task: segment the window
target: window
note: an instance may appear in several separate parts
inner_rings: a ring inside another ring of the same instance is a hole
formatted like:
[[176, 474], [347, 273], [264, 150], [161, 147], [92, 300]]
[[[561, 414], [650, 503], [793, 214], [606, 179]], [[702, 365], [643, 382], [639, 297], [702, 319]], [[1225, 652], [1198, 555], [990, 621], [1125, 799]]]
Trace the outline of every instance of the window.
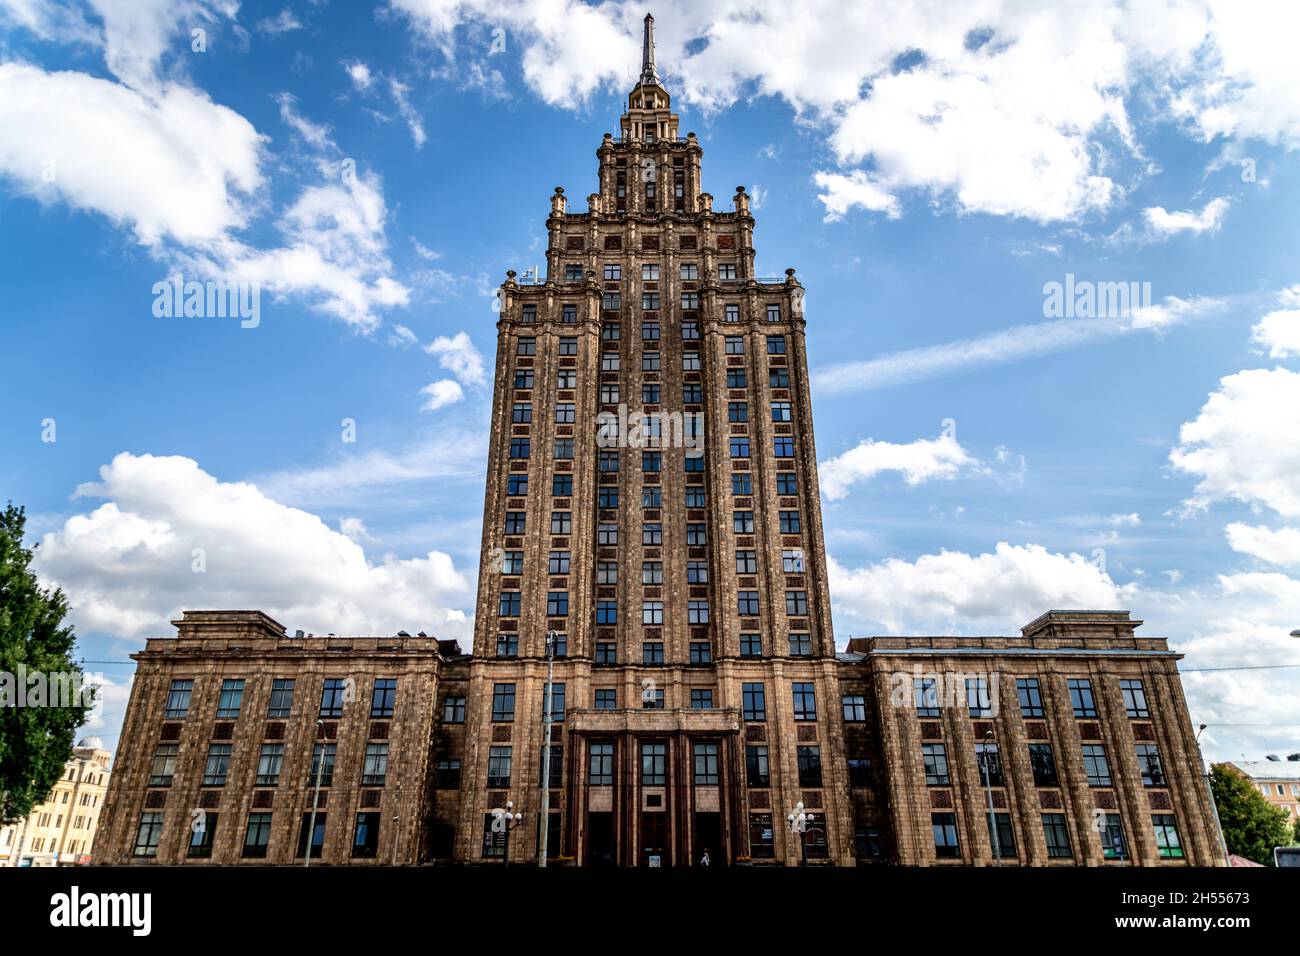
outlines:
[[852, 694], [842, 696], [842, 705], [843, 719], [848, 722], [861, 722], [866, 720], [865, 696], [861, 694]]
[[754, 534], [754, 520], [753, 511], [733, 511], [733, 532], [740, 534]]
[[989, 695], [988, 678], [980, 677], [966, 678], [965, 683], [967, 702], [968, 716], [973, 718], [992, 717], [993, 711]]
[[506, 534], [515, 535], [524, 533], [526, 518], [525, 512], [518, 512], [512, 511], [505, 514], [504, 530]]
[[781, 321], [781, 309], [779, 304], [767, 304], [765, 309], [766, 315], [767, 322], [777, 322]]
[[956, 823], [956, 815], [952, 813], [931, 813], [932, 829], [936, 858], [958, 858], [960, 854]]
[[709, 604], [707, 600], [692, 600], [688, 602], [688, 623], [692, 625], [701, 625], [709, 623]]
[[295, 683], [294, 679], [274, 679], [268, 704], [267, 717], [279, 719], [290, 717], [292, 710]]
[[766, 721], [765, 700], [765, 685], [760, 682], [742, 684], [742, 708], [744, 721]]
[[990, 815], [986, 812], [986, 824], [989, 830], [990, 846], [994, 846], [994, 835], [996, 831], [996, 839], [997, 855], [1001, 858], [1017, 858], [1015, 837], [1010, 814], [1003, 812], [996, 812]]
[[641, 748], [642, 767], [641, 772], [642, 784], [648, 786], [661, 786], [666, 784], [666, 743], [642, 743]]
[[750, 813], [749, 818], [749, 842], [751, 859], [769, 859], [774, 858], [774, 844], [773, 815], [769, 813]]
[[711, 649], [711, 644], [706, 641], [691, 641], [689, 649], [689, 658], [691, 664], [707, 664], [712, 662]]
[[620, 370], [620, 355], [616, 352], [603, 352], [601, 360], [601, 372], [616, 372]]
[[621, 279], [621, 264], [617, 263], [606, 263], [603, 267], [603, 278], [607, 281], [617, 281]]
[[306, 782], [309, 787], [315, 788], [317, 784], [317, 775], [320, 779], [319, 787], [326, 788], [331, 787], [337, 749], [337, 743], [316, 743], [313, 747], [312, 757], [308, 777]]
[[925, 777], [927, 786], [948, 786], [950, 783], [946, 750], [944, 744], [922, 744], [922, 753]]
[[595, 649], [595, 656], [594, 663], [599, 666], [601, 665], [608, 666], [616, 663], [616, 645], [611, 642], [597, 642]]
[[514, 380], [514, 387], [517, 389], [532, 389], [534, 386], [534, 369], [516, 369]]
[[454, 696], [450, 695], [444, 699], [443, 716], [443, 723], [460, 724], [465, 722], [466, 710], [466, 698], [458, 695]]
[[238, 718], [240, 713], [245, 683], [243, 679], [225, 679], [222, 683], [216, 717], [220, 719], [233, 719]]
[[753, 491], [752, 482], [752, 474], [749, 472], [737, 472], [732, 475], [732, 495], [743, 496], [752, 495]]
[[154, 787], [170, 787], [177, 767], [178, 744], [159, 744], [154, 753], [147, 786]]
[[740, 653], [741, 657], [752, 658], [757, 658], [762, 656], [762, 650], [761, 635], [756, 633], [742, 633], [740, 636]]
[[372, 858], [377, 855], [381, 814], [377, 812], [363, 812], [356, 814], [351, 856], [355, 858]]
[[683, 393], [683, 404], [700, 404], [702, 401], [702, 386], [698, 384], [691, 384], [690, 383], [682, 385]]
[[[1162, 787], [1166, 785], [1160, 753], [1158, 747], [1153, 744], [1136, 744], [1136, 753], [1144, 787]], [[1282, 787], [1278, 787], [1279, 793]]]
[[323, 718], [337, 718], [342, 717], [347, 691], [347, 678], [325, 678], [322, 685], [322, 689], [319, 716]]
[[1142, 681], [1138, 679], [1121, 679], [1119, 683], [1125, 706], [1127, 716], [1131, 718], [1150, 718], [1150, 713]]
[[660, 297], [658, 292], [643, 292], [642, 299], [642, 310], [658, 310], [660, 307]]
[[163, 816], [162, 812], [144, 812], [140, 816], [137, 832], [132, 852], [132, 856], [148, 858], [156, 857], [161, 834]]
[[730, 389], [742, 389], [746, 387], [746, 373], [744, 369], [738, 368], [728, 368], [726, 373], [727, 387]]
[[642, 385], [642, 402], [646, 405], [655, 405], [660, 403], [661, 399], [661, 386], [656, 383], [647, 383]]
[[865, 758], [851, 758], [847, 760], [850, 785], [855, 788], [870, 788], [874, 784], [871, 761]]
[[812, 648], [811, 635], [807, 633], [793, 632], [788, 635], [789, 656], [812, 656]]
[[389, 749], [389, 743], [367, 743], [365, 752], [361, 782], [363, 786], [381, 786], [385, 784], [388, 765]]
[[779, 516], [779, 529], [781, 534], [796, 534], [800, 533], [801, 526], [800, 521], [800, 514], [796, 511], [780, 511]]
[[602, 309], [605, 311], [618, 311], [621, 307], [621, 296], [619, 292], [607, 292], [602, 293]]
[[771, 403], [771, 418], [773, 422], [790, 422], [792, 419], [792, 406], [790, 402], [786, 401], [776, 401]]
[[1052, 746], [1046, 743], [1028, 744], [1031, 768], [1035, 785], [1045, 787], [1056, 787], [1059, 782]]
[[496, 683], [494, 685], [492, 707], [492, 721], [497, 722], [508, 722], [513, 721], [515, 708], [515, 683]]
[[517, 346], [517, 355], [522, 356], [532, 356], [536, 354], [536, 341], [534, 337], [528, 336], [523, 336], [518, 339]]
[[769, 369], [769, 383], [771, 388], [788, 388], [790, 383], [788, 369], [781, 367]]
[[[563, 744], [552, 744], [550, 750], [549, 779], [549, 789], [555, 789], [563, 786]], [[543, 760], [545, 756], [545, 748], [539, 745], [538, 771], [537, 784], [539, 788], [543, 785]], [[548, 852], [548, 856], [553, 855]]]
[[283, 761], [284, 745], [280, 744], [263, 743], [261, 747], [255, 780], [255, 786], [278, 786]]
[[662, 489], [657, 486], [645, 486], [642, 491], [642, 509], [656, 509], [662, 507]]
[[705, 524], [701, 523], [688, 523], [686, 536], [688, 546], [702, 546], [707, 543], [706, 528]]
[[802, 549], [784, 549], [782, 552], [782, 564], [784, 573], [801, 573], [805, 570], [804, 565], [804, 555]]
[[242, 852], [242, 856], [246, 858], [266, 858], [268, 848], [272, 817], [270, 813], [258, 812], [260, 813], [250, 813], [247, 821], [245, 837]]
[[568, 591], [549, 591], [547, 598], [547, 615], [551, 617], [560, 617], [567, 616], [568, 612]]
[[187, 716], [192, 693], [193, 680], [172, 680], [163, 716], [167, 719], [182, 719]]
[[641, 328], [643, 341], [660, 341], [660, 326], [658, 322], [643, 322]]
[[562, 682], [554, 682], [551, 685], [550, 710], [552, 721], [561, 722], [565, 720], [565, 706], [566, 684]]
[[697, 311], [700, 307], [700, 296], [698, 292], [690, 291], [685, 291], [681, 293], [681, 308], [685, 311]]
[[571, 512], [567, 511], [553, 511], [551, 514], [550, 525], [550, 533], [553, 535], [567, 535], [571, 533], [572, 527], [572, 519]]
[[1039, 683], [1036, 678], [1022, 678], [1016, 680], [1016, 684], [1022, 717], [1029, 718], [1041, 718], [1045, 716]]
[[210, 858], [214, 844], [219, 815], [216, 813], [204, 811], [197, 821], [197, 826], [191, 826], [190, 837], [187, 849], [187, 856], [191, 858]]
[[659, 281], [660, 267], [658, 263], [642, 263], [642, 273], [641, 278], [645, 281]]
[[1085, 771], [1089, 786], [1098, 787], [1109, 787], [1112, 783], [1109, 767], [1104, 745], [1094, 744], [1084, 744], [1082, 749]]
[[607, 322], [602, 325], [601, 334], [602, 341], [618, 341], [621, 337], [621, 326], [619, 322]]
[[1098, 829], [1103, 851], [1103, 858], [1108, 859], [1127, 859], [1128, 855], [1121, 817], [1118, 813], [1103, 813], [1098, 822]]
[[759, 613], [759, 591], [739, 591], [737, 595], [737, 613], [741, 616], [757, 616]]
[[619, 492], [617, 486], [603, 486], [599, 488], [598, 497], [598, 507], [602, 509], [616, 509], [619, 505]]
[[535, 303], [531, 303], [522, 305], [522, 312], [521, 321], [526, 324], [535, 324], [537, 315], [537, 307]]
[[820, 756], [820, 748], [816, 746], [798, 746], [797, 751], [797, 758], [798, 778], [800, 786], [813, 788], [822, 786], [822, 774]]
[[1042, 813], [1041, 818], [1045, 841], [1049, 859], [1065, 859], [1072, 858], [1072, 852], [1068, 829], [1065, 815], [1061, 813]]
[[652, 474], [659, 473], [662, 469], [662, 453], [657, 451], [642, 451], [642, 472]]
[[512, 406], [512, 423], [530, 423], [532, 420], [532, 406], [530, 402], [515, 402]]
[[1181, 843], [1174, 816], [1169, 814], [1157, 814], [1152, 817], [1159, 857], [1166, 859], [1181, 859], [1185, 855]]
[[793, 682], [792, 687], [794, 717], [795, 721], [813, 721], [817, 720], [816, 711], [815, 688], [812, 682]]
[[[664, 695], [664, 690], [661, 688], [648, 688], [643, 690], [641, 695], [642, 703], [642, 709], [664, 709], [665, 704]], [[660, 662], [662, 662], [662, 644], [658, 647]], [[643, 658], [647, 655], [643, 645]]]
[[397, 680], [393, 678], [377, 678], [372, 691], [371, 718], [391, 718], [394, 712], [397, 688]]
[[613, 710], [617, 708], [617, 691], [613, 688], [601, 688], [594, 691], [594, 708], [598, 710]]
[[663, 625], [663, 602], [659, 601], [643, 601], [643, 608], [642, 623], [646, 625]]
[[648, 371], [657, 372], [661, 370], [661, 354], [657, 351], [647, 351], [642, 354], [642, 371]]
[[803, 616], [808, 614], [807, 592], [802, 590], [788, 590], [786, 593], [786, 609], [788, 615], [795, 616]]
[[523, 459], [528, 459], [530, 455], [531, 444], [530, 439], [524, 438], [512, 438], [510, 443], [509, 458], [518, 460]]
[[731, 458], [746, 458], [750, 457], [750, 442], [748, 437], [731, 437], [729, 440], [729, 452]]
[[780, 495], [796, 495], [798, 492], [796, 473], [782, 472], [777, 474], [777, 493]]
[[559, 340], [558, 354], [564, 356], [573, 356], [577, 354], [577, 337], [563, 336]]
[[581, 263], [566, 263], [564, 269], [564, 281], [583, 281], [583, 269]]
[[1073, 713], [1076, 718], [1094, 718], [1098, 716], [1090, 682], [1086, 679], [1068, 679], [1069, 692], [1073, 709]]
[[496, 649], [496, 656], [503, 658], [512, 658], [517, 656], [518, 650], [518, 635], [509, 633], [498, 634]]
[[978, 773], [981, 783], [989, 786], [1000, 787], [1005, 785], [998, 746], [995, 742], [985, 741], [978, 741], [975, 746]]
[[557, 438], [554, 442], [554, 459], [559, 460], [573, 460], [575, 448], [575, 443], [574, 439], [564, 438]]
[[555, 474], [552, 480], [552, 495], [558, 497], [567, 497], [572, 495], [573, 489], [573, 476], [570, 474]]
[[774, 440], [774, 455], [778, 458], [794, 458], [794, 439], [791, 437], [776, 437]]
[[767, 351], [769, 355], [786, 354], [786, 338], [782, 335], [770, 335], [766, 337], [767, 345]]
[[714, 743], [695, 743], [693, 747], [694, 765], [694, 782], [696, 786], [716, 786], [719, 782], [718, 744]]
[[[561, 320], [563, 324], [576, 324], [577, 318], [577, 306], [574, 304], [564, 304], [562, 307], [562, 313]], [[563, 348], [565, 341], [572, 341], [574, 344], [574, 352], [562, 352], [559, 354], [576, 354], [576, 339], [561, 339], [561, 347]]]
[[734, 280], [737, 276], [735, 263], [720, 263], [718, 267], [719, 271], [719, 278], [725, 280]]
[[499, 597], [499, 615], [503, 617], [518, 617], [521, 612], [521, 592], [517, 591], [502, 591]]
[[936, 682], [935, 678], [914, 678], [914, 699], [917, 718], [936, 718], [940, 716], [940, 712]]
[[619, 472], [620, 468], [619, 452], [606, 450], [599, 453], [598, 462], [598, 470], [602, 473], [611, 474]]
[[512, 752], [511, 746], [492, 746], [489, 750], [487, 781], [487, 787], [494, 789], [504, 789], [510, 786]]
[[556, 404], [555, 419], [556, 424], [571, 424], [575, 422], [576, 418], [576, 408], [574, 403], [566, 402], [562, 402]]
[[769, 761], [769, 752], [766, 746], [748, 745], [745, 751], [747, 786], [752, 787], [766, 787], [770, 786]]
[[683, 353], [683, 371], [700, 371], [702, 367], [699, 353], [694, 351], [688, 351]]
[[576, 370], [570, 369], [562, 369], [557, 372], [557, 388], [563, 390], [576, 388], [577, 380], [577, 375]]
[[610, 742], [591, 742], [589, 746], [589, 762], [588, 783], [593, 786], [612, 786], [614, 782], [614, 744]]

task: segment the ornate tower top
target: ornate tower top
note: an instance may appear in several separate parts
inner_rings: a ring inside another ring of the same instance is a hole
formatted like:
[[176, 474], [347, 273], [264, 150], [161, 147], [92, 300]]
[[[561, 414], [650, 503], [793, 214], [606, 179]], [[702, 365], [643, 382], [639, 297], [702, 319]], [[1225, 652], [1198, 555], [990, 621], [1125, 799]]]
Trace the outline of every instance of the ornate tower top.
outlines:
[[653, 15], [646, 14], [644, 25], [642, 69], [635, 86], [629, 94], [627, 111], [621, 118], [621, 141], [625, 143], [635, 141], [649, 144], [658, 141], [676, 142], [678, 135], [678, 116], [671, 112], [671, 97], [659, 78], [655, 61]]
[[661, 85], [656, 71], [654, 49], [654, 19], [651, 14], [647, 14], [644, 20], [643, 51], [643, 61], [640, 81], [640, 85]]

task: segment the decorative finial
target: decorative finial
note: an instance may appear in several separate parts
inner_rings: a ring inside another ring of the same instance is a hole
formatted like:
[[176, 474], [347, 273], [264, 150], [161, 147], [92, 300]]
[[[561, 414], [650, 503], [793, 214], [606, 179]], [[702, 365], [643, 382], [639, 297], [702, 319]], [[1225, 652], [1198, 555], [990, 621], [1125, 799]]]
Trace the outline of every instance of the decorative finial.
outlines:
[[644, 20], [643, 49], [643, 65], [640, 83], [645, 84], [659, 85], [659, 78], [656, 69], [654, 55], [653, 18], [652, 14], [647, 14]]

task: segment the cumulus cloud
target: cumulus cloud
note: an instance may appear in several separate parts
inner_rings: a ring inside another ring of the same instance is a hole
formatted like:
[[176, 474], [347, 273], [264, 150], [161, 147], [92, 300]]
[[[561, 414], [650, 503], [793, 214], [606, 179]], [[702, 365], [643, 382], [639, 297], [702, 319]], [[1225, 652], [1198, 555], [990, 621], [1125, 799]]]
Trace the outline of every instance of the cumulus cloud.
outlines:
[[250, 483], [220, 481], [187, 457], [120, 454], [100, 469], [100, 481], [78, 487], [76, 499], [103, 499], [93, 510], [72, 516], [42, 539], [35, 566], [42, 579], [65, 589], [73, 606], [72, 620], [80, 627], [125, 637], [164, 636], [170, 632], [168, 622], [186, 608], [256, 607], [267, 611], [287, 626], [340, 633], [383, 634], [418, 627], [443, 636], [464, 637], [470, 632], [464, 608], [474, 600], [467, 580], [445, 553], [434, 551], [417, 558], [368, 557], [359, 543], [311, 513], [281, 504]]
[[978, 463], [951, 435], [945, 434], [935, 439], [920, 439], [907, 443], [895, 443], [865, 439], [852, 449], [822, 462], [818, 470], [822, 491], [827, 498], [833, 500], [846, 497], [854, 484], [867, 480], [883, 472], [892, 471], [901, 473], [907, 484], [914, 486], [930, 480], [949, 480], [957, 477], [961, 468]]
[[345, 62], [343, 66], [351, 81], [358, 90], [364, 90], [370, 87], [372, 80], [372, 72], [367, 64], [358, 60]]
[[1286, 527], [1274, 530], [1263, 526], [1254, 526], [1235, 521], [1226, 526], [1225, 530], [1229, 543], [1233, 550], [1253, 556], [1276, 565], [1300, 565], [1300, 528]]
[[1286, 358], [1300, 355], [1300, 284], [1282, 291], [1279, 295], [1279, 304], [1284, 307], [1268, 312], [1252, 329], [1252, 338], [1254, 342], [1266, 348], [1270, 358]]
[[1200, 510], [1217, 501], [1234, 500], [1271, 509], [1286, 517], [1300, 516], [1300, 444], [1295, 440], [1300, 431], [1300, 374], [1282, 368], [1245, 370], [1222, 378], [1216, 391], [1211, 394], [1196, 418], [1180, 426], [1180, 444], [1169, 453], [1173, 467], [1199, 479], [1186, 505]]
[[486, 377], [483, 357], [475, 347], [466, 332], [460, 331], [454, 337], [440, 336], [424, 347], [427, 353], [438, 358], [441, 367], [452, 373], [459, 382], [468, 385], [483, 385], [486, 381]]
[[422, 411], [435, 411], [448, 405], [461, 401], [464, 397], [464, 392], [459, 383], [452, 379], [443, 379], [431, 383], [420, 390], [421, 394], [427, 396], [426, 400], [422, 407]]
[[1198, 212], [1188, 210], [1171, 212], [1159, 206], [1145, 208], [1143, 216], [1148, 227], [1158, 238], [1164, 238], [1184, 232], [1196, 235], [1207, 232], [1217, 232], [1230, 205], [1230, 200], [1224, 196], [1210, 201]]

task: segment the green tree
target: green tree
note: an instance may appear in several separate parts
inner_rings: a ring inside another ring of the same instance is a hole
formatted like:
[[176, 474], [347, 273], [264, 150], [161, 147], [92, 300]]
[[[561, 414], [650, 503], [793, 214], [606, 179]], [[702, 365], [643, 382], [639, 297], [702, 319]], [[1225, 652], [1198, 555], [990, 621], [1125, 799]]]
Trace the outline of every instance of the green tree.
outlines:
[[[70, 659], [75, 640], [72, 627], [63, 623], [69, 606], [61, 590], [42, 588], [30, 568], [34, 550], [23, 546], [25, 511], [9, 502], [0, 516], [0, 825], [20, 821], [49, 794], [72, 754], [73, 736], [90, 709], [89, 694], [82, 694], [82, 669]], [[65, 693], [71, 685], [75, 694]]]
[[1249, 779], [1231, 766], [1218, 763], [1211, 768], [1211, 784], [1225, 839], [1229, 852], [1264, 865], [1273, 865], [1273, 847], [1288, 845], [1293, 834], [1285, 811], [1268, 803]]

